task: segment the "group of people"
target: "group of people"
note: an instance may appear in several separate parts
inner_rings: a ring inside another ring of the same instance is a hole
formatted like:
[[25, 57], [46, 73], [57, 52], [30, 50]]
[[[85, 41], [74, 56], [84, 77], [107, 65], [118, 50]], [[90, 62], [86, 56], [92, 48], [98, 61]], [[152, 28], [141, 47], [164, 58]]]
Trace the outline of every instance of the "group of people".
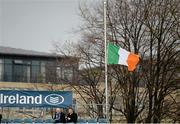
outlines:
[[77, 118], [78, 118], [76, 113], [74, 112], [72, 108], [69, 108], [67, 114], [67, 115], [62, 111], [64, 110], [60, 108], [56, 108], [56, 110], [54, 116], [52, 118], [54, 119], [54, 123], [77, 123]]

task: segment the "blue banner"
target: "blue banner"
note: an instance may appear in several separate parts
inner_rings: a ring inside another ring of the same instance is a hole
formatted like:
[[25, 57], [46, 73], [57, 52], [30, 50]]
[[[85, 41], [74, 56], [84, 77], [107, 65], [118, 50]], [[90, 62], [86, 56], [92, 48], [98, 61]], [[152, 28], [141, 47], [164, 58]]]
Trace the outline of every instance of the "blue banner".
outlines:
[[70, 91], [34, 91], [16, 90], [0, 90], [0, 107], [61, 107], [65, 108], [71, 106], [72, 106], [72, 92]]

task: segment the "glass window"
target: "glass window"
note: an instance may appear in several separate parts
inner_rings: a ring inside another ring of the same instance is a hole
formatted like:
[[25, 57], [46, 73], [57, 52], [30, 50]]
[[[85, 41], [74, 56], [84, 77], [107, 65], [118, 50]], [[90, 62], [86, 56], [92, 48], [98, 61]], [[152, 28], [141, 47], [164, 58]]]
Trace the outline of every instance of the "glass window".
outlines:
[[32, 61], [31, 70], [31, 81], [33, 82], [37, 82], [38, 78], [38, 76], [40, 73], [40, 62], [38, 61]]
[[15, 64], [13, 66], [13, 81], [18, 82], [30, 82], [30, 66], [29, 65]]
[[30, 82], [30, 71], [31, 73], [30, 65], [27, 65], [27, 82]]
[[30, 75], [31, 77], [31, 61], [23, 61], [25, 74], [26, 79], [25, 77], [25, 82], [30, 82], [30, 77], [31, 79]]
[[38, 82], [45, 82], [46, 70], [46, 62], [43, 62], [42, 60], [41, 65], [41, 66], [39, 78], [40, 81]]
[[61, 68], [59, 67], [56, 68], [57, 78], [61, 78], [62, 77], [61, 74]]
[[25, 60], [24, 59], [23, 64], [27, 65], [31, 65], [31, 61], [27, 61]]
[[32, 65], [40, 66], [38, 65], [40, 65], [40, 61], [34, 60], [32, 61]]
[[46, 76], [46, 62], [43, 61], [39, 64], [41, 65], [38, 65], [39, 63], [34, 64], [33, 66], [37, 68], [35, 69], [34, 67], [34, 70], [38, 71], [37, 72], [37, 74], [35, 71], [35, 75], [34, 75], [36, 79], [36, 83], [37, 82], [41, 83], [47, 81], [45, 80]]
[[65, 80], [72, 81], [73, 74], [73, 70], [72, 67], [65, 67], [62, 71], [64, 81]]
[[0, 81], [3, 81], [3, 76], [4, 66], [3, 59], [0, 59]]
[[18, 60], [14, 60], [13, 63], [13, 75], [12, 73], [13, 77], [13, 81], [18, 82], [30, 82], [30, 65], [26, 63], [29, 63], [29, 61]]
[[56, 63], [55, 63], [51, 61], [49, 61], [48, 63], [47, 61], [46, 68], [46, 82], [56, 82], [57, 81], [56, 78], [57, 80], [56, 75]]
[[13, 81], [18, 82], [24, 82], [22, 81], [23, 75], [23, 66], [18, 64], [14, 64], [13, 73]]
[[10, 59], [5, 59], [4, 62], [4, 81], [12, 81], [12, 60]]
[[45, 74], [45, 62], [41, 62], [41, 73]]
[[4, 63], [7, 64], [12, 64], [12, 59], [4, 59]]
[[14, 63], [17, 64], [23, 64], [23, 61], [21, 60], [14, 60]]

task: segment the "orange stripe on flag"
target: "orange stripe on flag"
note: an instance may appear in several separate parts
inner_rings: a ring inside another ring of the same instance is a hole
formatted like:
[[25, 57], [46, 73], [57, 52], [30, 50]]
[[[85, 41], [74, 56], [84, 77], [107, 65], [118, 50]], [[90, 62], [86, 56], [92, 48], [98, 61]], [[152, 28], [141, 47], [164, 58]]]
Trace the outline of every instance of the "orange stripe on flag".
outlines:
[[128, 67], [128, 71], [134, 71], [136, 67], [137, 63], [138, 65], [139, 59], [139, 55], [138, 55], [131, 53], [130, 53], [127, 60]]

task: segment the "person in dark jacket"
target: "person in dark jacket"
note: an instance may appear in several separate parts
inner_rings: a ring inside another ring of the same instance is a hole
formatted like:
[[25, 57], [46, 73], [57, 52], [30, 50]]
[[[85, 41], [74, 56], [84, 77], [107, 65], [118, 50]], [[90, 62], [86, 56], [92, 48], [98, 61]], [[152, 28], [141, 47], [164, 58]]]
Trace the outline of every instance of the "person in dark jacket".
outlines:
[[70, 109], [69, 107], [68, 112], [66, 119], [66, 122], [69, 123], [77, 123], [77, 118], [78, 118], [76, 113], [75, 113], [71, 107]]
[[65, 115], [63, 112], [63, 110], [59, 108], [56, 108], [56, 110], [55, 114], [53, 118], [54, 119], [54, 123], [65, 123], [66, 122]]

